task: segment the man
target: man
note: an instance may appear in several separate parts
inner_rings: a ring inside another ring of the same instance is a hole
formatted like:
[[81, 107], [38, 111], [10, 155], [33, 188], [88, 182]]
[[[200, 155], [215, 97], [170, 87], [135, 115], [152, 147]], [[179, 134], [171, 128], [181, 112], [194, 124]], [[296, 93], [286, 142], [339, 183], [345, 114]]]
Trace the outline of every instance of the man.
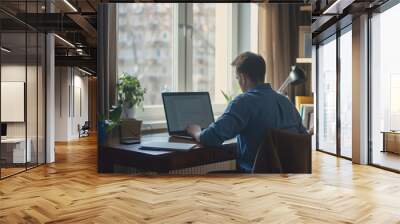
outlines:
[[266, 66], [264, 59], [259, 55], [249, 52], [241, 53], [231, 64], [236, 67], [236, 77], [243, 93], [230, 102], [224, 113], [213, 123], [207, 128], [202, 131], [199, 125], [195, 124], [187, 126], [187, 132], [197, 141], [206, 146], [219, 146], [226, 140], [230, 139], [236, 136], [238, 144], [237, 155], [238, 171], [243, 172], [251, 172], [256, 154], [258, 148], [265, 139], [267, 130], [274, 128], [284, 129], [298, 133], [307, 133], [302, 124], [301, 119], [294, 105], [284, 96], [274, 91], [268, 83], [264, 83], [265, 78]]

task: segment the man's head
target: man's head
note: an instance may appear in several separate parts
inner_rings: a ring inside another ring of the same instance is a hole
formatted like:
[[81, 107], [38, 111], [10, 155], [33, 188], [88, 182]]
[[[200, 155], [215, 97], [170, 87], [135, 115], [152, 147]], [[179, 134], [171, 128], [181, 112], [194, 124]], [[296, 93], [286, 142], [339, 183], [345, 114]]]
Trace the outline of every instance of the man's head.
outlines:
[[249, 52], [244, 52], [237, 56], [235, 60], [230, 64], [236, 68], [236, 77], [243, 92], [244, 92], [260, 83], [264, 83], [265, 79], [266, 65], [264, 59], [259, 55]]

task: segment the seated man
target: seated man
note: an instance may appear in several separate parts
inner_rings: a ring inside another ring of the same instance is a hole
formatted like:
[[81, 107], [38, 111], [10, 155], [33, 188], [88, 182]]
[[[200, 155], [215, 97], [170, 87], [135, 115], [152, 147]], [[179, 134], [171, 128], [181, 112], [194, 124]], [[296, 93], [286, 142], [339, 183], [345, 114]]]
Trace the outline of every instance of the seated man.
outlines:
[[274, 91], [268, 83], [264, 83], [265, 78], [266, 66], [264, 59], [259, 55], [249, 52], [241, 53], [231, 64], [236, 67], [236, 77], [243, 93], [230, 102], [224, 113], [213, 123], [207, 128], [202, 131], [199, 125], [195, 124], [187, 126], [187, 132], [197, 141], [206, 146], [219, 146], [226, 140], [230, 139], [237, 136], [238, 145], [237, 154], [238, 172], [251, 172], [255, 157], [258, 148], [265, 139], [267, 130], [274, 128], [289, 130], [298, 133], [306, 133], [306, 129], [303, 126], [300, 116], [295, 107], [286, 97]]

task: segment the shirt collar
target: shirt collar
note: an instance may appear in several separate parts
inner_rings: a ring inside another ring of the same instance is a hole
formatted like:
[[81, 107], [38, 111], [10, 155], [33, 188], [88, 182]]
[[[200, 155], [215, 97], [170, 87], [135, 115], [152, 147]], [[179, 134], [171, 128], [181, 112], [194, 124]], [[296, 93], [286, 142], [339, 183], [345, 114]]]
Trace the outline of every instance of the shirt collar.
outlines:
[[263, 90], [272, 90], [272, 88], [270, 84], [271, 83], [261, 83], [263, 84], [259, 84], [252, 88], [246, 91], [249, 92], [257, 92]]

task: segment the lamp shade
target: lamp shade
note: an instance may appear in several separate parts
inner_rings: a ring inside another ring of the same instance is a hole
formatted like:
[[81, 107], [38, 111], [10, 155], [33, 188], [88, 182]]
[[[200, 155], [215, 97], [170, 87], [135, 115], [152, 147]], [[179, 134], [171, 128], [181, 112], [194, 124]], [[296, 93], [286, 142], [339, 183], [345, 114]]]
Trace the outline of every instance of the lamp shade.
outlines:
[[305, 73], [302, 69], [297, 66], [292, 66], [291, 68], [291, 72], [289, 74], [290, 81], [289, 85], [290, 84], [296, 85], [304, 83], [306, 81], [306, 77]]
[[296, 85], [304, 83], [306, 81], [306, 77], [305, 73], [300, 67], [296, 66], [291, 66], [291, 70], [288, 77], [281, 86], [278, 90], [279, 93], [282, 93], [287, 87], [290, 84]]

